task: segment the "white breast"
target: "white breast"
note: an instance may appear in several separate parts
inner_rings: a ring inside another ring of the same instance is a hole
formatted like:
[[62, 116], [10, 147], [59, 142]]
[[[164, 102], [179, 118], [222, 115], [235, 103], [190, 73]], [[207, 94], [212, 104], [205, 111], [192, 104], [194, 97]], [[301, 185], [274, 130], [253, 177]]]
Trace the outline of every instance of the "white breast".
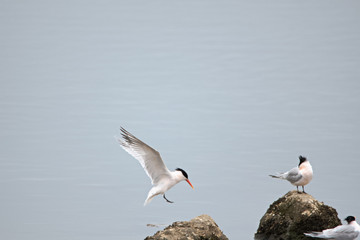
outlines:
[[313, 172], [312, 167], [308, 161], [304, 161], [299, 167], [299, 170], [302, 176], [302, 178], [296, 182], [295, 181], [294, 185], [299, 186], [304, 186], [308, 184], [312, 179], [313, 175]]

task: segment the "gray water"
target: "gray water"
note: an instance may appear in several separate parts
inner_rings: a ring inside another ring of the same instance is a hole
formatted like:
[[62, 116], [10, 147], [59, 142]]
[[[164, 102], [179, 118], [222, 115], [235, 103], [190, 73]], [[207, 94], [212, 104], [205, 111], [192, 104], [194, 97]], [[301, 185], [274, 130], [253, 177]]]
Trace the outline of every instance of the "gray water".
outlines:
[[[273, 179], [267, 175], [290, 169], [298, 164], [298, 155], [305, 155], [313, 165], [314, 178], [305, 190], [319, 200], [336, 208], [341, 219], [349, 215], [360, 216], [359, 202], [360, 82], [360, 1], [204, 1], [38, 1], [2, 1], [0, 9], [0, 84], [0, 238], [10, 240], [83, 240], [142, 239], [161, 229], [145, 226], [149, 224], [169, 224], [174, 221], [187, 220], [205, 213], [211, 215], [230, 239], [252, 239], [260, 219], [271, 203], [295, 187], [284, 181]], [[160, 152], [169, 169], [180, 167], [186, 170], [196, 190], [193, 190], [183, 181], [168, 192], [167, 197], [176, 203], [168, 204], [159, 196], [144, 208], [143, 204], [151, 184], [139, 163], [119, 147], [113, 136], [118, 134], [121, 125]]]

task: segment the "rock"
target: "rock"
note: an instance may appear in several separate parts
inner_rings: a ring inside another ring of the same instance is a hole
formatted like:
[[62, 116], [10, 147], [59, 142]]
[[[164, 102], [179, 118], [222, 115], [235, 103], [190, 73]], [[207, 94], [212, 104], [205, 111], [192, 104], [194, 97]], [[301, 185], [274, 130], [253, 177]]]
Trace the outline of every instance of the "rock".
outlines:
[[333, 228], [342, 223], [337, 216], [337, 211], [333, 208], [324, 204], [324, 203], [318, 201], [308, 194], [291, 191], [286, 194], [271, 205], [261, 220], [255, 237], [256, 240], [289, 240], [312, 239], [305, 236], [303, 233], [313, 231], [321, 231], [328, 228]]
[[229, 240], [222, 232], [218, 226], [215, 222], [210, 216], [206, 215], [201, 215], [189, 221], [175, 222], [171, 225], [153, 235], [153, 236], [145, 238], [145, 240]]

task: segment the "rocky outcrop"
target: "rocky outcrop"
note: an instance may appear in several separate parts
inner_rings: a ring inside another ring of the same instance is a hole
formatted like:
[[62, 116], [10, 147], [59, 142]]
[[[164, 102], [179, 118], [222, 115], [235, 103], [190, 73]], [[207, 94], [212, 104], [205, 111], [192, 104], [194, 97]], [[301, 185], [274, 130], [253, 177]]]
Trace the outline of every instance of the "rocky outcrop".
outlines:
[[326, 205], [322, 202], [318, 201], [308, 194], [291, 191], [273, 203], [262, 218], [259, 225], [255, 238], [257, 240], [291, 240], [312, 239], [305, 236], [303, 233], [313, 231], [322, 231], [323, 229], [332, 228], [342, 223], [337, 216], [337, 213], [335, 209]]
[[201, 215], [189, 221], [175, 222], [171, 225], [153, 235], [153, 236], [145, 238], [145, 240], [228, 240], [228, 238], [224, 235], [215, 222], [210, 216], [206, 215]]

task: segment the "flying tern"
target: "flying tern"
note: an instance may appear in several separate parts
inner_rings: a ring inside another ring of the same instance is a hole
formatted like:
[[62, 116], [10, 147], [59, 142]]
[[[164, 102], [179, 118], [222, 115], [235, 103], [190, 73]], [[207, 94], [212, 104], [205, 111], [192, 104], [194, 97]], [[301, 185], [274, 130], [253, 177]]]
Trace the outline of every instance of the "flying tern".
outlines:
[[348, 216], [348, 217], [344, 219], [348, 223], [344, 225], [340, 225], [334, 228], [330, 229], [323, 230], [322, 232], [319, 232], [303, 233], [307, 236], [311, 237], [328, 239], [343, 240], [352, 240], [356, 239], [359, 235], [360, 231], [360, 227], [358, 223], [355, 221], [355, 217], [351, 216]]
[[161, 157], [159, 152], [154, 149], [137, 138], [125, 129], [121, 127], [120, 129], [122, 138], [115, 137], [120, 144], [122, 148], [139, 161], [144, 170], [151, 180], [153, 186], [149, 192], [147, 197], [144, 203], [146, 205], [157, 195], [162, 194], [164, 199], [170, 203], [174, 203], [165, 197], [165, 192], [181, 181], [185, 180], [194, 190], [194, 188], [188, 178], [188, 174], [184, 170], [180, 168], [176, 168], [175, 171], [170, 171], [165, 165]]
[[303, 191], [305, 194], [304, 186], [308, 184], [312, 179], [313, 175], [313, 171], [309, 161], [305, 157], [301, 156], [298, 157], [300, 161], [299, 165], [284, 173], [282, 173], [275, 175], [268, 175], [274, 178], [278, 178], [286, 180], [290, 181], [289, 182], [297, 187], [297, 191], [299, 192], [298, 187], [302, 186]]

